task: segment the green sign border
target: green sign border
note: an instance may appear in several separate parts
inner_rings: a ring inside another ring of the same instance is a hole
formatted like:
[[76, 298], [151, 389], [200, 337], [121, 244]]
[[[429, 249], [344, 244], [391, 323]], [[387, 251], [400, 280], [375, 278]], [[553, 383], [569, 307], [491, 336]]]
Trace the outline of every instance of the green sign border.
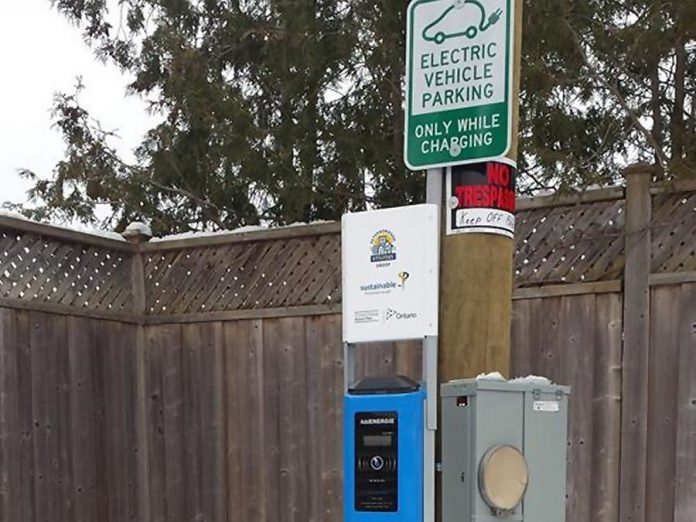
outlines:
[[[515, 0], [506, 0], [507, 7], [506, 18], [506, 34], [507, 42], [506, 65], [505, 97], [503, 102], [493, 103], [460, 109], [451, 109], [412, 116], [413, 73], [414, 27], [414, 11], [418, 5], [436, 2], [443, 2], [443, 0], [412, 0], [407, 10], [406, 81], [406, 104], [404, 134], [404, 161], [409, 170], [418, 170], [442, 168], [450, 166], [483, 162], [500, 158], [506, 156], [510, 149], [512, 141], [512, 105], [510, 97], [512, 90], [513, 71], [514, 35]], [[499, 154], [491, 156], [479, 156], [463, 159], [457, 159], [446, 162], [415, 164], [409, 161], [409, 136], [412, 130], [409, 125], [413, 119], [431, 116], [442, 113], [453, 112], [471, 113], [479, 111], [483, 108], [503, 104], [507, 106], [506, 123], [506, 144], [504, 150]]]

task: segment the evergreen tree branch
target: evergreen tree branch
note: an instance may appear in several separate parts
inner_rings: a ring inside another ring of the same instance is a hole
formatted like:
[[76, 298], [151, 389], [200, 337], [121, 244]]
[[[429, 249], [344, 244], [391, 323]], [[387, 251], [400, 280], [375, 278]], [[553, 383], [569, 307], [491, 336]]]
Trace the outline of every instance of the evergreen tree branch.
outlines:
[[171, 186], [167, 186], [159, 183], [151, 179], [145, 178], [145, 182], [163, 191], [173, 193], [187, 198], [201, 207], [207, 207], [215, 210], [215, 214], [210, 216], [210, 218], [222, 231], [228, 227], [217, 217], [223, 212], [219, 207], [208, 200], [197, 196], [193, 193], [184, 189]]
[[615, 86], [604, 78], [604, 77], [590, 60], [584, 48], [578, 33], [566, 18], [564, 23], [570, 33], [576, 49], [586, 66], [598, 83], [599, 83], [613, 95], [631, 121], [633, 125], [653, 148], [659, 165], [663, 170], [667, 164], [663, 151], [659, 143], [658, 144], [651, 132], [644, 126], [635, 112], [630, 106], [625, 98]]

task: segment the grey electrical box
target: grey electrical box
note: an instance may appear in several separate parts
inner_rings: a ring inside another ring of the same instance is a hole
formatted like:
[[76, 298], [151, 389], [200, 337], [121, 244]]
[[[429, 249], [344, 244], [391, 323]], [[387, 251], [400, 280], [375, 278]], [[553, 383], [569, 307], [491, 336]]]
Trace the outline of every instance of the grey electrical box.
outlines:
[[441, 386], [442, 408], [442, 488], [443, 522], [485, 522], [490, 521], [565, 522], [567, 428], [569, 387], [556, 385], [543, 378], [528, 378], [510, 381], [499, 379], [473, 379], [452, 381]]

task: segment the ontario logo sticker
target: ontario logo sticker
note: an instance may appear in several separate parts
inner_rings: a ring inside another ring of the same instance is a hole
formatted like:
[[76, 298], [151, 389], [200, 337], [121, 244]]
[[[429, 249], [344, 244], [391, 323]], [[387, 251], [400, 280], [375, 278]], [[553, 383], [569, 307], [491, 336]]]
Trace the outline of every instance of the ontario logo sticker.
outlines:
[[372, 236], [371, 243], [371, 262], [376, 263], [394, 261], [396, 258], [396, 237], [391, 231], [384, 229], [378, 231]]

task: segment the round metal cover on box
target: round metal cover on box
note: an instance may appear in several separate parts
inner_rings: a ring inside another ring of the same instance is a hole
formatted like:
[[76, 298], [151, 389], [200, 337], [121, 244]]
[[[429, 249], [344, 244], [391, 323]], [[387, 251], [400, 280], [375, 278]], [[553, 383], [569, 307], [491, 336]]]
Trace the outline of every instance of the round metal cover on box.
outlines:
[[521, 452], [517, 448], [507, 445], [491, 447], [481, 461], [479, 472], [479, 486], [483, 499], [493, 510], [501, 512], [511, 511], [521, 502], [527, 487], [529, 476], [526, 460]]

